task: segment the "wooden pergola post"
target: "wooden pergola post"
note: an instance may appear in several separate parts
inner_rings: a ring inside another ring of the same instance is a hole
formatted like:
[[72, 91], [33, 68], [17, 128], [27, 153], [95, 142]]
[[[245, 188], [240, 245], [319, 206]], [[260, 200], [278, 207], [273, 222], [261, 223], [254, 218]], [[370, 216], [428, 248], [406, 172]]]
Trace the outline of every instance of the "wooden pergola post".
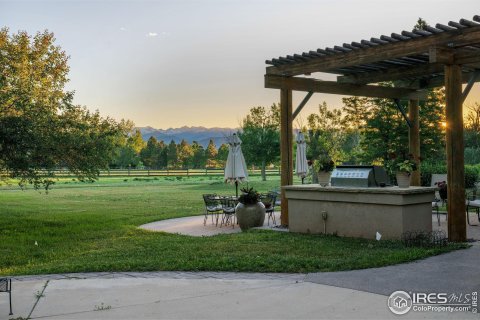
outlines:
[[[281, 186], [292, 185], [293, 183], [293, 126], [292, 103], [292, 90], [288, 89], [280, 89], [281, 96], [280, 99], [280, 118], [281, 126], [280, 130], [281, 148]], [[281, 193], [281, 225], [288, 225], [288, 204], [287, 199], [285, 196], [285, 192], [282, 188]]]
[[419, 122], [419, 104], [418, 100], [409, 100], [408, 111], [408, 115], [411, 126], [409, 128], [409, 153], [413, 155], [415, 160], [417, 164], [417, 170], [412, 173], [411, 178], [411, 186], [421, 186], [420, 171], [420, 163], [419, 159], [420, 155], [420, 145]]
[[464, 163], [463, 111], [462, 104], [462, 71], [460, 65], [445, 65], [445, 83], [446, 105], [446, 143], [447, 165], [448, 203], [447, 201], [448, 213], [448, 236], [450, 241], [461, 242], [466, 241], [466, 215], [465, 196]]

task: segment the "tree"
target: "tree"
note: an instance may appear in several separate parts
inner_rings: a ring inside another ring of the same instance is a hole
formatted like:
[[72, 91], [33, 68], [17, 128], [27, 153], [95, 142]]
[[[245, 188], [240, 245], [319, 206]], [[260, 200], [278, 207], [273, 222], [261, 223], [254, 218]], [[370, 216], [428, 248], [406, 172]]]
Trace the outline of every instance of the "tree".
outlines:
[[308, 134], [306, 135], [307, 149], [307, 158], [314, 160], [318, 159], [322, 155], [327, 155], [335, 162], [343, 161], [344, 157], [343, 146], [346, 141], [346, 136], [344, 128], [344, 122], [342, 116], [341, 110], [337, 109], [329, 110], [325, 101], [319, 105], [318, 114], [311, 114], [307, 117], [308, 127]]
[[469, 111], [465, 119], [465, 147], [472, 148], [480, 149], [480, 103], [476, 103], [472, 106], [468, 107]]
[[227, 160], [229, 151], [229, 147], [228, 144], [223, 143], [218, 150], [216, 161], [217, 165], [221, 167], [222, 168], [224, 168]]
[[172, 168], [176, 168], [178, 165], [177, 146], [174, 140], [171, 140], [171, 141], [167, 148], [167, 167]]
[[361, 162], [363, 151], [361, 147], [361, 141], [363, 137], [363, 133], [368, 112], [367, 106], [365, 98], [357, 97], [342, 98], [343, 105], [342, 109], [345, 134], [345, 142], [343, 148], [345, 155], [345, 161], [353, 164]]
[[446, 160], [445, 145], [446, 145], [445, 130], [445, 88], [438, 88], [437, 89], [429, 90], [426, 101], [421, 101], [419, 110], [420, 134], [421, 145], [420, 146], [420, 154], [423, 159], [436, 162]]
[[147, 142], [146, 146], [140, 151], [140, 158], [144, 165], [148, 167], [149, 168], [158, 168], [160, 163], [160, 158], [162, 150], [162, 146], [161, 145], [154, 136], [151, 136]]
[[465, 163], [470, 164], [476, 164], [480, 163], [480, 103], [476, 103], [472, 106], [468, 107], [469, 112], [465, 118], [465, 129], [464, 134], [465, 140]]
[[8, 29], [0, 29], [0, 171], [3, 177], [19, 178], [21, 186], [30, 182], [37, 188], [41, 186], [48, 188], [54, 181], [56, 167], [65, 167], [77, 176], [79, 180], [92, 180], [97, 178], [100, 169], [106, 168], [113, 158], [122, 136], [126, 133], [125, 123], [118, 123], [109, 118], [102, 118], [98, 112], [90, 112], [84, 107], [73, 105], [73, 93], [65, 90], [69, 68], [67, 64], [68, 56], [55, 43], [54, 34], [47, 32], [37, 33], [33, 38], [23, 31], [10, 36]]
[[215, 144], [213, 140], [214, 139], [210, 139], [209, 143], [206, 150], [206, 155], [207, 161], [206, 163], [207, 167], [215, 167], [216, 165], [216, 159], [218, 152]]
[[143, 139], [143, 138], [139, 129], [135, 129], [134, 133], [129, 136], [128, 139], [128, 144], [132, 147], [135, 152], [135, 153], [139, 155], [142, 149], [145, 148], [146, 144], [146, 143]]
[[203, 146], [199, 145], [197, 141], [193, 141], [192, 146], [193, 156], [191, 162], [193, 168], [198, 169], [203, 168], [206, 166], [207, 160], [205, 149], [204, 150]]
[[191, 166], [191, 161], [193, 157], [194, 154], [192, 149], [189, 143], [184, 139], [182, 139], [181, 143], [178, 145], [177, 150], [177, 157], [178, 161], [182, 168], [187, 169]]
[[425, 28], [425, 27], [429, 26], [427, 22], [423, 19], [420, 17], [419, 17], [415, 26], [414, 26], [412, 31], [419, 30], [424, 30]]
[[269, 110], [261, 106], [252, 108], [247, 116], [243, 121], [242, 126], [242, 130], [239, 134], [242, 144], [242, 148], [247, 164], [253, 164], [261, 167], [262, 180], [266, 181], [266, 168], [267, 164], [273, 163], [279, 158], [280, 154], [279, 111], [279, 107], [273, 103]]

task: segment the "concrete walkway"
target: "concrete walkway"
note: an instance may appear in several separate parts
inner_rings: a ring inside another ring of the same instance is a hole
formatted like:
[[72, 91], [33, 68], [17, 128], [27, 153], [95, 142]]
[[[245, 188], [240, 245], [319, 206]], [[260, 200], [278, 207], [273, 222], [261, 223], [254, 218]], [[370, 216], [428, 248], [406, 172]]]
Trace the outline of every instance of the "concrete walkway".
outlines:
[[[393, 291], [424, 292], [469, 293], [480, 290], [480, 245], [478, 241], [470, 248], [411, 263], [388, 267], [344, 272], [301, 274], [273, 274], [213, 272], [154, 272], [84, 273], [13, 277], [13, 295], [14, 315], [9, 317], [7, 295], [0, 296], [0, 319], [18, 318], [43, 319], [331, 319], [391, 319], [400, 317], [390, 312], [386, 304], [387, 298]], [[409, 319], [478, 319], [478, 315], [467, 313], [421, 313], [411, 311], [401, 318]]]
[[[387, 298], [392, 292], [400, 290], [408, 292], [439, 292], [465, 294], [480, 290], [480, 242], [474, 242], [471, 248], [437, 256], [415, 262], [381, 268], [339, 272], [300, 274], [271, 274], [215, 272], [124, 272], [80, 273], [13, 277], [13, 316], [8, 316], [8, 296], [0, 293], [0, 320], [7, 319], [395, 319], [478, 319], [478, 315], [470, 313], [424, 312], [410, 312], [403, 316], [394, 315], [387, 307]], [[198, 229], [198, 218], [203, 228], [203, 217], [194, 217], [184, 221], [189, 228]], [[239, 228], [208, 226], [204, 227], [223, 232], [240, 232]], [[469, 237], [476, 235], [480, 226], [469, 228]], [[168, 231], [175, 230], [175, 224], [170, 224]], [[445, 225], [443, 216], [442, 229]], [[436, 216], [431, 219], [436, 222]]]

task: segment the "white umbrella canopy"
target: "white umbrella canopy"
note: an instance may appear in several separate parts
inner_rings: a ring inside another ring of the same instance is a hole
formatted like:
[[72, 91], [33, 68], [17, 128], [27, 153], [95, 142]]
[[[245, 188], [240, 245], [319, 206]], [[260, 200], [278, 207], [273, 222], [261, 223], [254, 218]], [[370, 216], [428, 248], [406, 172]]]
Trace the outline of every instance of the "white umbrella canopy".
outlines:
[[301, 179], [302, 177], [302, 183], [308, 172], [308, 164], [306, 156], [306, 145], [305, 138], [302, 132], [297, 133], [297, 137], [296, 141], [297, 143], [296, 164], [296, 173]]
[[235, 183], [236, 187], [236, 195], [238, 198], [238, 182], [242, 182], [248, 179], [248, 175], [246, 163], [241, 149], [241, 140], [235, 132], [233, 135], [227, 137], [226, 139], [229, 146], [229, 152], [225, 168], [225, 172], [224, 176], [225, 182]]

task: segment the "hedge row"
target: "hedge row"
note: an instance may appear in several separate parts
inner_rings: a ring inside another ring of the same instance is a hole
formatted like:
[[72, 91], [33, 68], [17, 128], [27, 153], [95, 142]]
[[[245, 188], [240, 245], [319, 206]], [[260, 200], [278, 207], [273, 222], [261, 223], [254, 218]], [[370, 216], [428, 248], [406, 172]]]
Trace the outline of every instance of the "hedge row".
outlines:
[[[437, 163], [421, 162], [421, 182], [422, 186], [431, 186], [431, 180], [432, 174], [447, 174], [447, 168], [445, 163]], [[465, 188], [471, 188], [475, 187], [475, 183], [479, 181], [480, 169], [480, 165], [479, 164], [475, 165], [465, 165]]]

